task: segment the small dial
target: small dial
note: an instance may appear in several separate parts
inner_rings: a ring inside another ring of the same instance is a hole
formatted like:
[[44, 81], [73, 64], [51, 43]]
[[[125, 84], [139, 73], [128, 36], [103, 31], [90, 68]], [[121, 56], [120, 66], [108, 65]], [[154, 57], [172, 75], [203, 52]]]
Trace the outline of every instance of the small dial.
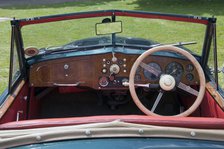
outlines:
[[142, 68], [139, 66], [136, 71], [136, 73], [140, 73]]
[[183, 69], [182, 65], [176, 62], [173, 62], [169, 63], [166, 67], [166, 71], [165, 69], [166, 74], [173, 75], [171, 76], [175, 77], [175, 79], [180, 80], [182, 76], [183, 72]]
[[106, 87], [109, 83], [108, 78], [106, 77], [101, 77], [99, 80], [99, 85], [103, 87]]
[[114, 74], [118, 74], [120, 71], [120, 67], [116, 64], [112, 64], [110, 67], [110, 73]]
[[188, 64], [186, 67], [186, 71], [191, 72], [194, 70], [194, 66], [192, 64]]
[[136, 81], [140, 81], [141, 79], [141, 75], [140, 74], [136, 74], [134, 80]]
[[[147, 70], [144, 69], [144, 76], [149, 80], [154, 81], [156, 81], [160, 78], [158, 77], [152, 73]], [[162, 71], [160, 65], [154, 62], [151, 62], [147, 64], [149, 66], [161, 72]]]
[[186, 79], [189, 81], [192, 81], [194, 78], [193, 74], [189, 73], [186, 75]]

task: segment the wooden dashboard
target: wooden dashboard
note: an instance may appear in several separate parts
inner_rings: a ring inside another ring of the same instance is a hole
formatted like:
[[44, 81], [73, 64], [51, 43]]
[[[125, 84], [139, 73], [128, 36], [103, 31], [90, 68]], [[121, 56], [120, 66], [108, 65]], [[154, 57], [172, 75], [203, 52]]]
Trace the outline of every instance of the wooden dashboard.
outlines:
[[[84, 86], [89, 87], [95, 89], [122, 89], [127, 88], [122, 85], [122, 81], [127, 81], [129, 78], [129, 74], [133, 64], [139, 55], [115, 53], [115, 60], [110, 52], [106, 54], [92, 55], [75, 57], [60, 59], [51, 60], [38, 63], [34, 64], [30, 67], [30, 85], [34, 87], [40, 87], [63, 86]], [[162, 56], [150, 56], [143, 61], [147, 64], [151, 63], [155, 63], [159, 65], [162, 72], [165, 73], [168, 68], [172, 69], [172, 63], [178, 63], [182, 68], [181, 81], [188, 85], [197, 85], [199, 80], [198, 77], [197, 72], [188, 60], [181, 59]], [[158, 79], [153, 80], [149, 80], [149, 78], [142, 68], [136, 71], [136, 82], [147, 83], [158, 83]], [[167, 66], [170, 64], [171, 66]]]

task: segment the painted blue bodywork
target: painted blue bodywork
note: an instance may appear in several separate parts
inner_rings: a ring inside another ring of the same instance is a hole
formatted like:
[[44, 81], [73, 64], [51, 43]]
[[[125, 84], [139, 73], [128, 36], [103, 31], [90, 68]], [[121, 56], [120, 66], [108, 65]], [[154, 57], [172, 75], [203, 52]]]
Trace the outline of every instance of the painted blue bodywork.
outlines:
[[107, 138], [105, 139], [91, 139], [75, 140], [63, 141], [44, 143], [28, 145], [20, 146], [21, 147], [16, 147], [13, 149], [31, 149], [29, 148], [36, 149], [66, 149], [71, 148], [86, 149], [140, 149], [175, 149], [203, 149], [215, 149], [224, 148], [224, 142], [212, 141], [193, 140], [185, 139], [179, 139], [157, 138]]

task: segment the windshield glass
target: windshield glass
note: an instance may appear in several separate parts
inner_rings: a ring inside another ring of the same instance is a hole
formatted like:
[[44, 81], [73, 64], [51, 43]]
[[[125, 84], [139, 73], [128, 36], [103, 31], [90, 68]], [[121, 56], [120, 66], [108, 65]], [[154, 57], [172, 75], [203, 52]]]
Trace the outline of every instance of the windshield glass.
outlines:
[[[122, 22], [122, 33], [116, 34], [115, 44], [132, 45], [139, 45], [148, 46], [158, 44], [169, 44], [183, 42], [196, 42], [196, 44], [192, 44], [187, 46], [188, 49], [197, 54], [201, 55], [201, 51], [203, 43], [205, 31], [205, 25], [192, 23], [180, 22], [164, 20], [154, 19], [150, 19], [127, 17], [116, 17], [116, 20]], [[89, 18], [64, 21], [32, 25], [29, 25], [22, 28], [22, 34], [25, 48], [32, 46], [39, 48], [37, 49], [43, 48], [47, 50], [57, 50], [62, 49], [64, 50], [88, 46], [96, 46], [112, 44], [111, 34], [107, 35], [96, 35], [96, 31], [95, 27], [97, 23], [101, 23], [105, 18], [110, 20], [110, 18], [104, 17], [100, 17], [96, 18]]]

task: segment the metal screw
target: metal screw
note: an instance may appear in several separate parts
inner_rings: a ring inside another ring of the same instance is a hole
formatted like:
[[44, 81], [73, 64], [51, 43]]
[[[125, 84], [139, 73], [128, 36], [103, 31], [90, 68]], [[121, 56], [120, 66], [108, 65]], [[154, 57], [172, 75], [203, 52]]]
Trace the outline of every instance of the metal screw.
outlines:
[[192, 137], [196, 136], [196, 133], [193, 131], [190, 133]]
[[144, 130], [143, 129], [139, 129], [139, 134], [143, 134], [144, 132]]
[[91, 135], [91, 131], [90, 130], [86, 130], [85, 133], [87, 136]]
[[36, 136], [36, 140], [39, 141], [41, 140], [41, 136]]

